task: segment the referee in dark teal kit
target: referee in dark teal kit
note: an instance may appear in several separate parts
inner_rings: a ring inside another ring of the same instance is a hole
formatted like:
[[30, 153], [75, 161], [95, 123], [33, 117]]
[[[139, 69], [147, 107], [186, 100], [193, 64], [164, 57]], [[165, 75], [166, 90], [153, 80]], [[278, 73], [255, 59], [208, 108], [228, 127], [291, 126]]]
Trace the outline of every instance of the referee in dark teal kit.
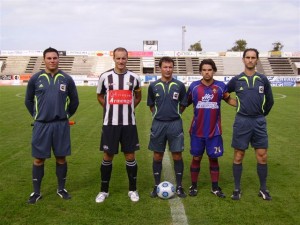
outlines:
[[234, 149], [233, 174], [235, 188], [233, 192], [232, 199], [238, 201], [241, 197], [241, 189], [240, 184], [242, 172], [242, 163], [245, 153], [245, 151], [250, 143], [255, 150], [257, 162], [257, 172], [260, 183], [260, 187], [258, 196], [263, 198], [265, 200], [270, 200], [272, 199], [266, 185], [268, 172], [267, 161], [268, 140], [266, 116], [268, 115], [274, 103], [271, 86], [266, 76], [255, 71], [256, 66], [260, 55], [256, 49], [251, 48], [245, 50], [243, 54], [243, 62], [245, 66], [244, 72], [231, 79], [228, 84], [228, 92], [235, 92], [237, 101], [237, 111], [233, 128], [232, 146]]
[[162, 162], [167, 142], [168, 142], [170, 153], [171, 151], [174, 164], [174, 168], [176, 179], [176, 192], [178, 197], [182, 198], [187, 197], [182, 186], [182, 180], [184, 168], [182, 153], [184, 150], [184, 135], [181, 115], [187, 105], [186, 96], [186, 88], [182, 82], [173, 78], [174, 60], [169, 57], [162, 57], [159, 62], [159, 66], [161, 70], [161, 78], [149, 85], [147, 104], [151, 110], [153, 119], [151, 129], [150, 139], [148, 147], [149, 150], [153, 151], [153, 163], [152, 167], [155, 184], [153, 190], [150, 194], [151, 197], [157, 197], [157, 185], [161, 182]]
[[65, 188], [67, 172], [67, 165], [66, 156], [71, 154], [69, 118], [75, 113], [78, 107], [79, 103], [77, 91], [74, 81], [71, 77], [58, 68], [59, 62], [59, 54], [57, 50], [53, 48], [48, 48], [43, 52], [43, 56], [45, 64], [45, 69], [33, 75], [28, 83], [25, 100], [25, 104], [34, 121], [32, 140], [32, 155], [34, 159], [32, 171], [32, 179], [34, 192], [29, 196], [28, 204], [35, 204], [42, 196], [40, 191], [42, 179], [44, 175], [44, 163], [46, 159], [51, 157], [51, 148], [56, 158], [56, 173], [58, 182], [57, 195], [64, 199], [70, 199], [71, 197]]

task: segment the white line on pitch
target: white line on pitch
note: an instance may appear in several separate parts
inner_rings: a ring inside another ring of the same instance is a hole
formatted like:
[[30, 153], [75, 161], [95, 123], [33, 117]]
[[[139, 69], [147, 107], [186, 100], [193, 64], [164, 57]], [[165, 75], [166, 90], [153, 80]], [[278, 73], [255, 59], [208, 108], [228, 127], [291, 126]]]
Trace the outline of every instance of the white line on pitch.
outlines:
[[21, 98], [24, 98], [24, 94], [23, 93], [19, 93], [14, 96]]
[[278, 93], [274, 94], [275, 95], [279, 95], [279, 97], [274, 97], [274, 99], [282, 99], [287, 97], [288, 96], [281, 94], [276, 94]]
[[[171, 211], [172, 221], [172, 225], [188, 225], [187, 217], [186, 217], [184, 205], [179, 197], [175, 196], [176, 197], [168, 200], [170, 205]], [[174, 170], [172, 167], [171, 159], [172, 157], [168, 150], [166, 149], [165, 155], [163, 159], [163, 166], [164, 176], [165, 180], [166, 180], [172, 183], [176, 186], [176, 184], [174, 176]]]

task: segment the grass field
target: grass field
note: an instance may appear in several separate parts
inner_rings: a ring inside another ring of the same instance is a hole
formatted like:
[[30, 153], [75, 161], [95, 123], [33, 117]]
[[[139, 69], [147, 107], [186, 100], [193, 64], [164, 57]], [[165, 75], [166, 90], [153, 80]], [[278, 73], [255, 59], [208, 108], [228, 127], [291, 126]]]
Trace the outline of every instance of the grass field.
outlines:
[[[124, 157], [121, 153], [115, 157], [109, 198], [102, 204], [95, 204], [95, 197], [99, 191], [100, 179], [100, 166], [102, 155], [99, 151], [99, 141], [102, 116], [102, 110], [96, 99], [95, 87], [78, 87], [80, 98], [80, 105], [75, 117], [76, 125], [71, 128], [72, 142], [72, 156], [68, 158], [69, 169], [68, 173], [67, 188], [72, 195], [72, 199], [68, 201], [61, 200], [56, 194], [55, 162], [54, 157], [46, 161], [45, 174], [42, 185], [43, 199], [34, 205], [28, 205], [26, 202], [32, 190], [31, 174], [32, 162], [30, 145], [31, 137], [31, 118], [24, 105], [24, 99], [25, 87], [0, 87], [0, 224], [45, 224], [50, 225], [57, 224], [92, 225], [97, 224], [112, 225], [160, 225], [181, 224], [172, 220], [174, 209], [170, 208], [171, 200], [152, 199], [148, 196], [153, 187], [152, 166], [152, 153], [147, 149], [151, 119], [150, 112], [146, 105], [146, 89], [143, 89], [143, 99], [136, 111], [141, 150], [137, 152], [138, 170], [138, 188], [141, 200], [137, 203], [132, 203], [127, 196], [128, 185]], [[199, 185], [199, 193], [197, 197], [189, 197], [177, 201], [183, 204], [188, 225], [217, 225], [221, 224], [230, 225], [292, 225], [299, 224], [300, 198], [300, 149], [299, 145], [300, 123], [300, 88], [273, 88], [275, 103], [274, 107], [267, 119], [269, 135], [269, 173], [268, 186], [273, 198], [272, 202], [264, 201], [257, 196], [259, 186], [256, 171], [256, 163], [253, 150], [248, 150], [243, 164], [242, 188], [243, 193], [241, 201], [232, 201], [230, 197], [233, 189], [232, 166], [233, 151], [230, 146], [233, 122], [235, 113], [233, 108], [223, 103], [222, 115], [223, 135], [225, 147], [225, 154], [220, 160], [221, 171], [220, 180], [220, 185], [227, 196], [224, 200], [210, 194], [210, 181], [207, 158], [203, 159]], [[192, 110], [190, 106], [184, 113], [183, 118], [185, 129], [185, 143], [186, 149], [184, 153], [185, 171], [183, 183], [186, 191], [190, 184], [189, 165], [190, 161], [188, 129], [192, 116]]]

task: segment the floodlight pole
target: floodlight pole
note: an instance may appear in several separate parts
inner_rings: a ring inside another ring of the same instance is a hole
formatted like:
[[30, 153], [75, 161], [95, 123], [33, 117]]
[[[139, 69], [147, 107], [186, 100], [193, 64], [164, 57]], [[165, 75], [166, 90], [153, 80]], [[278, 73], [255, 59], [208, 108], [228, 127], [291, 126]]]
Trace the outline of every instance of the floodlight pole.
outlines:
[[184, 26], [182, 26], [182, 51], [185, 51], [185, 37], [186, 27]]

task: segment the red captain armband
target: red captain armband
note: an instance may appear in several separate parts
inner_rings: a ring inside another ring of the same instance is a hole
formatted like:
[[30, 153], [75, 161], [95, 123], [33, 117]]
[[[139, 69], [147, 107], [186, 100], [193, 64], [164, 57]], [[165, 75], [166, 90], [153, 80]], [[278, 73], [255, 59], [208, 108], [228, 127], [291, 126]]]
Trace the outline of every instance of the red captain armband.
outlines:
[[108, 93], [108, 103], [111, 104], [132, 104], [132, 97], [133, 99], [132, 92], [129, 90], [110, 90]]

